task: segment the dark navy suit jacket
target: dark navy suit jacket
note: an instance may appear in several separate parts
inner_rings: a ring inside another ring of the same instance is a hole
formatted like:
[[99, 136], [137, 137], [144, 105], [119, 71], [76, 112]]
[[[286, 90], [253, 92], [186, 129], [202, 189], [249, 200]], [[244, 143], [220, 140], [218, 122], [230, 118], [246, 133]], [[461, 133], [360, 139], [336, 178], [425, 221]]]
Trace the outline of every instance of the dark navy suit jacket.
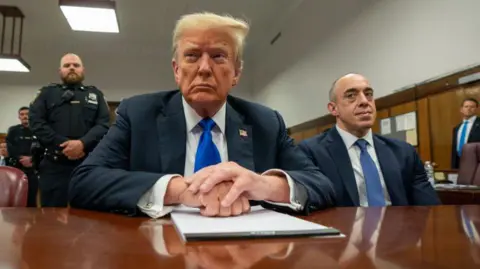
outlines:
[[[187, 132], [181, 93], [176, 90], [136, 96], [122, 101], [118, 109], [116, 121], [97, 147], [80, 166], [76, 168], [72, 175], [69, 195], [71, 207], [75, 207], [133, 215], [137, 214], [137, 203], [143, 194], [151, 188], [159, 178], [166, 174], [184, 174]], [[260, 105], [229, 96], [226, 107], [226, 139], [228, 147], [228, 159], [250, 170], [260, 173], [273, 168], [281, 169], [288, 173], [297, 186], [295, 196], [304, 209], [301, 213], [306, 213], [334, 205], [334, 193], [332, 184], [294, 144], [292, 139], [288, 136], [283, 120], [277, 112]], [[264, 206], [280, 210], [289, 211], [289, 209], [264, 203]]]
[[[426, 173], [421, 160], [413, 147], [407, 143], [402, 141], [388, 138], [373, 134], [374, 147], [379, 161], [386, 187], [391, 199], [392, 205], [396, 206], [409, 205], [435, 205], [439, 204], [439, 200], [434, 189], [428, 181]], [[353, 170], [346, 146], [336, 128], [331, 128], [329, 131], [301, 142], [299, 146], [320, 169], [320, 171], [330, 179], [334, 183], [337, 200], [337, 206], [359, 206], [359, 197]]]
[[[457, 146], [458, 142], [457, 140], [458, 132], [463, 123], [464, 122], [462, 122], [453, 129], [452, 140], [452, 147], [451, 154], [452, 152], [451, 163], [451, 168], [454, 169], [459, 169], [460, 163], [460, 159], [457, 152]], [[476, 143], [480, 142], [480, 117], [477, 116], [471, 129], [468, 137], [466, 143]]]

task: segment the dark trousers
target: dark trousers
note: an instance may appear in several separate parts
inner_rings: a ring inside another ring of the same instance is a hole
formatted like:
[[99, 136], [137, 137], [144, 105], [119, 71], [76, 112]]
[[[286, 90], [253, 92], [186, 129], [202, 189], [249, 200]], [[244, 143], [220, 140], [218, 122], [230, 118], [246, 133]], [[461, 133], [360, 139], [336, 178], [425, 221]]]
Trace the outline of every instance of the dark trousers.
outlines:
[[37, 205], [38, 182], [38, 177], [32, 169], [27, 169], [29, 170], [24, 170], [24, 172], [27, 176], [28, 180], [28, 190], [27, 203], [27, 207], [36, 207]]
[[41, 161], [39, 168], [39, 185], [41, 201], [41, 207], [67, 207], [68, 203], [68, 192], [71, 174], [75, 168], [79, 163], [78, 162], [66, 163], [59, 163], [46, 159]]

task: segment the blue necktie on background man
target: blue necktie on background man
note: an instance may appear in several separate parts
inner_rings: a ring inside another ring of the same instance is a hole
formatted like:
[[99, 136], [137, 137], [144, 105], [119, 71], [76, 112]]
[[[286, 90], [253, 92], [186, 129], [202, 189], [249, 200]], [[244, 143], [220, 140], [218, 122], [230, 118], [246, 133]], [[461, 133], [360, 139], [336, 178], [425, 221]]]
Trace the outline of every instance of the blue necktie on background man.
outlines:
[[385, 206], [386, 204], [380, 179], [379, 172], [373, 160], [369, 154], [367, 150], [367, 146], [368, 142], [363, 139], [358, 139], [355, 144], [360, 148], [361, 152], [360, 157], [360, 161], [362, 168], [366, 186], [368, 205], [371, 206]]
[[221, 162], [221, 158], [218, 150], [216, 146], [213, 142], [212, 135], [211, 131], [216, 124], [211, 118], [205, 118], [200, 121], [199, 126], [201, 126], [203, 130], [200, 139], [195, 158], [194, 173], [203, 168], [208, 166], [217, 164]]
[[462, 149], [464, 145], [466, 142], [466, 134], [469, 121], [465, 120], [462, 126], [460, 135], [460, 139], [458, 144], [457, 149], [458, 156], [461, 156]]

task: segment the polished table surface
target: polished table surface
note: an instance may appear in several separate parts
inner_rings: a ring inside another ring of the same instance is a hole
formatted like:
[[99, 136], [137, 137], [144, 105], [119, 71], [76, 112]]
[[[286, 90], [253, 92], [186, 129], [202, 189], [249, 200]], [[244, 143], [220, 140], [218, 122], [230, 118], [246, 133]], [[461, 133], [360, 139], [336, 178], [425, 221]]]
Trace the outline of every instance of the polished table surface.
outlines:
[[[100, 269], [117, 268], [213, 268], [361, 268], [480, 268], [480, 205], [458, 206], [366, 208], [335, 208], [313, 214], [305, 219], [340, 229], [347, 236], [342, 238], [308, 238], [203, 242], [183, 244], [172, 225], [168, 219], [154, 220], [70, 209], [1, 209], [0, 230], [0, 269], [23, 268], [57, 269], [64, 268]], [[366, 244], [359, 244], [368, 232], [360, 227], [377, 227]]]

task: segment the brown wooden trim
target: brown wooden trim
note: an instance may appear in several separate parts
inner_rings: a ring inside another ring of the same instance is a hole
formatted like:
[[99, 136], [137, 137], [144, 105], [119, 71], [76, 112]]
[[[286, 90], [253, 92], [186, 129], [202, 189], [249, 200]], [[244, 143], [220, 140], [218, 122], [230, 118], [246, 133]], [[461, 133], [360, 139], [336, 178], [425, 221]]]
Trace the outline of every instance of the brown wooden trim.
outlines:
[[322, 126], [330, 124], [335, 124], [336, 120], [334, 116], [328, 114], [322, 117], [312, 120], [303, 123], [289, 128], [289, 133], [293, 133], [310, 129], [318, 126]]
[[107, 104], [110, 106], [119, 106], [120, 102], [118, 101], [107, 101]]
[[[424, 82], [407, 89], [379, 98], [375, 100], [377, 110], [379, 110], [387, 108], [412, 101], [417, 101], [417, 100], [430, 95], [444, 92], [450, 90], [459, 86], [457, 78], [478, 72], [480, 72], [480, 65], [476, 66], [435, 80]], [[335, 119], [332, 115], [328, 114], [323, 116], [297, 125], [293, 126], [288, 129], [289, 133], [294, 133], [310, 129], [319, 126], [335, 123]], [[480, 82], [476, 82], [472, 84], [480, 84]]]
[[382, 97], [375, 100], [375, 103], [377, 110], [388, 108], [405, 103], [416, 100], [415, 95], [415, 88], [411, 88]]

